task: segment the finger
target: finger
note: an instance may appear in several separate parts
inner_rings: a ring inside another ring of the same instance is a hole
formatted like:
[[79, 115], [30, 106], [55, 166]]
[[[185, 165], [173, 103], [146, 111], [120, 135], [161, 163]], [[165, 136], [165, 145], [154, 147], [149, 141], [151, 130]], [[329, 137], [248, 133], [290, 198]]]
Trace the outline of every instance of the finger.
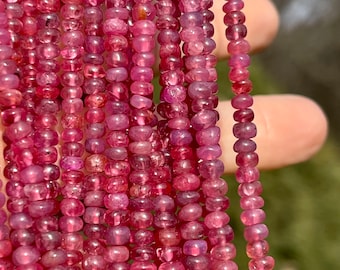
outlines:
[[[255, 118], [254, 122], [257, 126], [257, 135], [255, 139], [257, 146], [257, 152], [260, 158], [259, 168], [264, 169], [273, 169], [305, 161], [315, 154], [322, 146], [327, 136], [327, 120], [323, 112], [317, 104], [311, 100], [305, 97], [294, 95], [271, 95], [269, 96], [255, 96], [253, 108], [255, 114]], [[221, 159], [224, 161], [227, 173], [236, 170], [235, 157], [233, 150], [233, 146], [235, 139], [232, 133], [232, 126], [234, 122], [232, 116], [234, 109], [231, 107], [230, 102], [222, 101], [218, 108], [221, 118], [219, 122], [222, 135], [220, 143], [224, 153]]]
[[[279, 18], [278, 11], [270, 0], [244, 0], [245, 6], [243, 11], [246, 16], [246, 25], [248, 29], [247, 39], [251, 45], [253, 51], [258, 51], [268, 46], [273, 40], [278, 32], [279, 24]], [[214, 1], [214, 5], [212, 9], [215, 15], [214, 25], [215, 29], [215, 33], [214, 38], [217, 45], [216, 52], [215, 52], [218, 57], [223, 57], [227, 56], [226, 47], [227, 49], [228, 42], [225, 37], [225, 28], [223, 21], [224, 14], [222, 8], [224, 1]]]

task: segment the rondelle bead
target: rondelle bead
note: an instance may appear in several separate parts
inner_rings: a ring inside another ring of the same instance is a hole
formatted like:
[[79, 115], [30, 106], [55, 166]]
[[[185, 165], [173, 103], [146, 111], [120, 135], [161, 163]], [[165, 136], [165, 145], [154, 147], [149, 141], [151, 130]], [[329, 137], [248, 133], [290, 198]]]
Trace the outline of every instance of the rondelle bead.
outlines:
[[206, 255], [200, 255], [196, 256], [187, 256], [184, 261], [185, 265], [187, 270], [200, 270], [209, 269], [210, 261], [209, 257]]
[[202, 223], [198, 221], [190, 221], [192, 222], [187, 222], [181, 225], [180, 230], [180, 234], [182, 238], [186, 240], [195, 239], [199, 239], [202, 237], [203, 237], [205, 229]]
[[156, 234], [156, 238], [160, 245], [166, 247], [172, 247], [176, 246], [180, 244], [181, 238], [179, 231], [175, 228], [171, 227], [173, 228], [167, 228], [158, 230]]
[[216, 245], [212, 248], [210, 252], [212, 259], [222, 261], [226, 261], [234, 259], [236, 256], [236, 247], [231, 243], [223, 243], [225, 244], [220, 244]]
[[[139, 246], [145, 246], [150, 244], [155, 240], [154, 238], [154, 234], [153, 232], [149, 230], [145, 230], [141, 229], [141, 230], [132, 231], [131, 234], [131, 242], [136, 245]], [[172, 236], [174, 235], [172, 234], [171, 234]]]
[[117, 226], [113, 227], [108, 227], [105, 233], [105, 240], [106, 240], [108, 245], [116, 245], [114, 246], [121, 245], [125, 245], [129, 243], [131, 233], [129, 228], [125, 226]]
[[106, 261], [110, 263], [118, 263], [127, 261], [129, 258], [129, 249], [125, 246], [107, 246], [105, 250], [103, 256], [105, 260]]
[[209, 239], [210, 244], [215, 246], [215, 245], [228, 243], [232, 241], [234, 238], [234, 234], [233, 230], [230, 225], [226, 225], [220, 228], [217, 228], [209, 230], [207, 234]]
[[31, 246], [21, 246], [19, 247], [13, 251], [12, 258], [13, 263], [18, 266], [25, 265], [33, 264], [39, 260], [40, 254], [38, 250], [35, 247]]
[[187, 221], [185, 222], [197, 220], [202, 216], [203, 210], [200, 204], [196, 203], [191, 203], [193, 204], [188, 204], [183, 206], [178, 213], [178, 217], [180, 221]]
[[185, 270], [185, 268], [183, 264], [181, 263], [183, 262], [178, 261], [175, 261], [171, 262], [167, 262], [160, 264], [159, 268], [157, 269], [162, 270]]
[[262, 208], [264, 205], [264, 201], [262, 197], [258, 196], [244, 196], [246, 197], [241, 197], [240, 201], [240, 205], [243, 210], [252, 209]]
[[136, 261], [132, 263], [130, 267], [130, 270], [157, 270], [157, 266], [154, 263], [150, 262], [142, 262]]
[[243, 183], [250, 183], [259, 180], [260, 174], [258, 168], [254, 167], [239, 167], [236, 171], [235, 175], [236, 179], [240, 184]]
[[253, 225], [245, 227], [244, 234], [245, 239], [250, 243], [256, 241], [263, 240], [268, 237], [269, 232], [267, 226], [264, 224], [257, 224]]
[[67, 256], [65, 251], [61, 249], [56, 249], [48, 251], [47, 252], [43, 254], [40, 260], [40, 263], [46, 268], [51, 268], [60, 265], [64, 264], [67, 260]]
[[204, 240], [187, 240], [183, 245], [183, 253], [186, 255], [193, 256], [197, 256], [202, 255], [206, 253], [208, 249], [207, 242]]
[[269, 249], [269, 245], [267, 241], [265, 240], [259, 240], [261, 241], [257, 241], [250, 243], [248, 243], [246, 248], [247, 256], [250, 258], [255, 259], [259, 259], [265, 257], [268, 253]]
[[220, 178], [218, 179], [208, 179], [202, 182], [202, 190], [205, 196], [212, 197], [224, 196], [228, 190], [228, 186], [225, 180]]
[[275, 263], [274, 258], [270, 256], [268, 256], [261, 258], [257, 259], [253, 259], [249, 262], [248, 266], [250, 270], [263, 269], [267, 270], [271, 270], [274, 269]]
[[238, 192], [239, 196], [243, 197], [248, 196], [259, 196], [262, 192], [263, 190], [261, 182], [257, 181], [253, 182], [245, 183], [242, 183], [238, 188]]
[[241, 220], [244, 225], [249, 226], [260, 223], [264, 222], [266, 216], [264, 211], [261, 209], [248, 209], [250, 210], [246, 210], [241, 213]]
[[173, 180], [173, 186], [176, 190], [181, 191], [192, 191], [198, 189], [200, 185], [200, 181], [199, 177], [192, 173], [186, 173], [175, 177]]

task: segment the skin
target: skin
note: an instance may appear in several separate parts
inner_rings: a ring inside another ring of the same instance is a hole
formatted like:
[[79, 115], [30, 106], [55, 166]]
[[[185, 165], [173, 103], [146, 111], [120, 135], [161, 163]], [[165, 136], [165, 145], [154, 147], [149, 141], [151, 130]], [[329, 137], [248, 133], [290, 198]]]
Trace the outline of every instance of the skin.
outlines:
[[[255, 140], [257, 143], [260, 159], [259, 168], [264, 169], [270, 169], [277, 168], [304, 161], [308, 159], [312, 156], [320, 149], [324, 142], [327, 135], [327, 121], [325, 115], [317, 104], [306, 97], [289, 95], [271, 95], [267, 96], [255, 96], [253, 109], [256, 115], [255, 122], [257, 126], [258, 134]], [[248, 38], [254, 52], [260, 51], [268, 46], [276, 36], [279, 25], [279, 17], [277, 11], [271, 2], [267, 0], [245, 0], [245, 7], [244, 12], [247, 18]], [[224, 101], [219, 104], [218, 110], [221, 117], [219, 124], [222, 130], [221, 145], [224, 153], [221, 159], [225, 162], [226, 172], [231, 172], [236, 169], [235, 158], [232, 148], [235, 139], [231, 133], [233, 122], [232, 115], [233, 111], [229, 101]], [[220, 58], [227, 57], [226, 49], [227, 43], [224, 34], [224, 26], [215, 25], [215, 38], [217, 45], [216, 53]], [[215, 1], [214, 11], [216, 19], [215, 22], [221, 22], [224, 15], [221, 9], [224, 1]], [[4, 168], [4, 160], [0, 157], [0, 169]], [[3, 152], [4, 144], [0, 139], [0, 152]], [[3, 127], [0, 124], [0, 136], [2, 136]]]

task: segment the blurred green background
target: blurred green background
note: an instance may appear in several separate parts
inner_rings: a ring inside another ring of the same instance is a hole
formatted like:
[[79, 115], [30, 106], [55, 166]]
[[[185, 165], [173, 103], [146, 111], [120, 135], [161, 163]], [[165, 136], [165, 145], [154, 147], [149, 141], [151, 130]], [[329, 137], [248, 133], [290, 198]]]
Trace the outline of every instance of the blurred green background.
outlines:
[[[338, 139], [340, 135], [340, 108], [339, 104], [340, 94], [337, 88], [340, 84], [340, 39], [339, 35], [340, 15], [340, 1], [330, 0], [323, 1], [307, 0], [276, 0], [282, 19], [280, 32], [274, 44], [264, 52], [253, 57], [251, 72], [254, 85], [254, 94], [293, 93], [304, 95], [310, 97], [320, 104], [326, 113], [329, 120], [330, 133], [326, 143], [320, 152], [310, 160], [304, 163], [273, 171], [262, 172], [261, 176], [264, 187], [264, 196], [266, 201], [267, 223], [270, 229], [271, 254], [276, 258], [276, 270], [340, 270], [340, 145]], [[228, 195], [231, 199], [231, 205], [230, 212], [236, 232], [236, 242], [238, 249], [238, 261], [241, 269], [246, 269], [248, 259], [244, 254], [245, 246], [242, 234], [242, 227], [237, 219], [240, 213], [235, 181], [232, 176], [226, 176], [231, 190]], [[218, 69], [220, 75], [220, 94], [229, 85], [225, 78], [226, 63], [220, 63]]]

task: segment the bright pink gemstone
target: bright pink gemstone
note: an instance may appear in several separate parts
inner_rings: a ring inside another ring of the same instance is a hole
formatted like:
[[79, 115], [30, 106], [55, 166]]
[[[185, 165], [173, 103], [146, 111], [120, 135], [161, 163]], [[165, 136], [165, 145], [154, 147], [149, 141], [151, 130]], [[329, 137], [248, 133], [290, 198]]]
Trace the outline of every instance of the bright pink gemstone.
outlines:
[[256, 224], [254, 225], [248, 226], [245, 228], [244, 235], [245, 239], [249, 242], [260, 241], [258, 240], [263, 240], [268, 237], [269, 232], [267, 226], [264, 224]]
[[211, 249], [210, 253], [212, 258], [216, 260], [222, 261], [226, 261], [234, 259], [236, 256], [236, 247], [231, 243], [227, 243], [223, 244], [216, 245]]
[[79, 170], [83, 168], [84, 166], [84, 161], [79, 157], [65, 156], [67, 157], [63, 157], [60, 161], [60, 167], [64, 170]]
[[255, 209], [262, 208], [264, 205], [264, 201], [262, 197], [258, 196], [246, 196], [241, 198], [240, 203], [241, 208], [245, 210], [250, 209]]
[[151, 212], [137, 211], [132, 211], [130, 215], [130, 222], [131, 226], [132, 226], [139, 229], [144, 229], [150, 227], [153, 223], [153, 216]]
[[[174, 247], [179, 245], [181, 240], [181, 237], [179, 231], [175, 228], [171, 227], [173, 228], [165, 228], [157, 231], [157, 235], [156, 236], [157, 242], [159, 242], [161, 246], [168, 247]], [[171, 260], [173, 256], [168, 260], [164, 257], [161, 259], [169, 261]], [[167, 257], [171, 254], [162, 254], [162, 256], [165, 256]], [[161, 251], [164, 252], [165, 252], [165, 250]]]
[[139, 1], [133, 6], [132, 13], [132, 17], [134, 21], [143, 20], [148, 20], [152, 21], [155, 17], [156, 13], [156, 10], [153, 3], [150, 1]]
[[186, 98], [186, 90], [183, 86], [179, 85], [169, 85], [162, 89], [160, 99], [168, 103], [174, 103], [183, 102]]
[[195, 239], [200, 239], [204, 234], [204, 227], [202, 223], [197, 221], [193, 221], [185, 223], [180, 227], [180, 234], [182, 238], [186, 240]]
[[156, 28], [155, 23], [149, 20], [140, 20], [135, 22], [134, 23], [130, 28], [130, 30], [133, 35], [133, 36], [146, 35], [154, 35], [156, 32]]
[[130, 230], [128, 227], [124, 226], [117, 226], [113, 227], [108, 227], [105, 234], [105, 240], [106, 240], [108, 245], [115, 245], [113, 246], [125, 245], [129, 243], [130, 239], [130, 234], [131, 236]]
[[223, 227], [229, 223], [230, 217], [225, 212], [219, 211], [215, 211], [217, 212], [212, 212], [205, 216], [204, 220], [204, 224], [210, 229], [218, 228], [222, 228]]
[[220, 138], [220, 128], [218, 127], [209, 127], [209, 128], [201, 130], [196, 133], [196, 140], [199, 145], [214, 145], [218, 143]]
[[187, 221], [185, 222], [197, 220], [202, 216], [203, 211], [201, 205], [197, 203], [191, 203], [193, 204], [188, 204], [182, 207], [178, 213], [178, 218], [182, 221]]
[[192, 141], [193, 140], [191, 132], [188, 130], [182, 129], [184, 130], [172, 130], [169, 135], [170, 143], [175, 146], [183, 146], [190, 145], [190, 144]]
[[159, 268], [157, 269], [162, 270], [185, 270], [185, 268], [183, 264], [181, 263], [183, 262], [177, 261], [173, 261], [171, 262], [167, 262], [160, 264]]
[[202, 255], [206, 253], [208, 248], [207, 243], [205, 240], [187, 240], [183, 245], [183, 253], [186, 255], [193, 256], [197, 256]]
[[194, 174], [190, 173], [186, 173], [175, 177], [173, 180], [173, 186], [176, 190], [181, 191], [192, 191], [198, 189], [200, 185], [200, 181], [199, 177]]
[[254, 259], [249, 262], [248, 266], [250, 270], [258, 270], [256, 269], [270, 270], [274, 269], [275, 264], [275, 260], [270, 256], [266, 256], [266, 257], [258, 259]]
[[127, 32], [128, 31], [128, 27], [127, 23], [120, 19], [116, 18], [111, 18], [106, 20], [105, 20], [103, 24], [103, 32], [108, 35], [120, 35], [124, 36]]
[[82, 263], [83, 270], [94, 270], [92, 269], [101, 270], [106, 270], [106, 267], [107, 263], [104, 259], [102, 255], [92, 255], [85, 257]]
[[58, 231], [58, 221], [57, 217], [53, 216], [44, 216], [46, 217], [41, 217], [35, 220], [34, 227], [34, 228], [40, 232]]
[[202, 190], [205, 196], [209, 197], [213, 197], [224, 196], [228, 190], [228, 186], [225, 180], [221, 178], [217, 179], [208, 179], [202, 182]]
[[240, 167], [253, 167], [257, 166], [259, 159], [258, 154], [254, 152], [249, 152], [251, 153], [241, 153], [237, 154], [236, 159], [236, 164]]
[[128, 260], [129, 258], [129, 249], [125, 246], [110, 246], [105, 249], [103, 256], [105, 260], [111, 263], [122, 262], [124, 262]]
[[151, 244], [154, 240], [154, 234], [152, 231], [148, 230], [139, 230], [135, 231], [132, 231], [131, 236], [131, 243], [132, 243], [138, 246], [145, 246]]
[[220, 146], [218, 145], [209, 145], [205, 146], [197, 147], [196, 152], [198, 158], [204, 160], [215, 160], [221, 156], [222, 155], [222, 151]]
[[32, 165], [24, 169], [20, 172], [20, 177], [22, 182], [26, 184], [31, 183], [38, 183], [43, 181], [44, 179], [43, 168], [40, 166], [36, 165]]
[[266, 256], [269, 250], [269, 246], [268, 242], [264, 240], [259, 240], [261, 241], [257, 241], [250, 243], [247, 244], [246, 250], [248, 257], [254, 259], [258, 259], [262, 258]]
[[240, 183], [250, 183], [259, 180], [260, 175], [259, 171], [257, 167], [242, 167], [238, 168], [235, 174], [236, 180]]
[[62, 240], [61, 248], [65, 249], [66, 250], [82, 250], [83, 248], [83, 237], [82, 233], [78, 232], [73, 232], [71, 233], [63, 233]]
[[131, 264], [130, 270], [157, 270], [157, 266], [154, 263], [150, 262], [140, 262], [136, 261]]
[[60, 249], [56, 249], [48, 251], [42, 255], [40, 262], [44, 267], [48, 268], [53, 267], [64, 264], [66, 262], [67, 258], [66, 252], [64, 250]]
[[40, 256], [40, 254], [38, 250], [35, 247], [31, 246], [22, 246], [20, 247], [19, 247], [13, 251], [12, 258], [13, 263], [18, 266], [23, 265], [27, 265], [32, 264], [38, 261]]
[[133, 63], [137, 66], [146, 67], [151, 67], [154, 65], [155, 61], [155, 55], [151, 52], [146, 52], [142, 53], [137, 53], [133, 54], [132, 59]]
[[238, 270], [238, 266], [237, 265], [234, 261], [228, 260], [229, 261], [224, 261], [214, 260], [211, 265], [212, 269], [221, 270], [229, 269], [232, 270]]
[[93, 190], [86, 192], [86, 193], [84, 197], [84, 205], [87, 206], [101, 207], [104, 206], [104, 199], [106, 192], [105, 192], [101, 190]]
[[132, 41], [132, 48], [138, 53], [150, 52], [151, 51], [155, 48], [155, 40], [153, 36], [145, 35], [139, 35], [141, 36], [134, 37]]
[[84, 222], [92, 224], [103, 224], [104, 222], [104, 217], [105, 209], [98, 207], [87, 207], [83, 216]]
[[128, 208], [129, 202], [128, 196], [124, 193], [117, 193], [113, 194], [108, 194], [104, 197], [104, 201], [105, 207], [109, 209], [110, 210], [116, 211], [119, 210], [124, 210]]
[[184, 263], [186, 267], [186, 269], [190, 269], [201, 270], [209, 269], [211, 263], [209, 257], [206, 255], [200, 255], [196, 256], [187, 256], [184, 261]]
[[198, 168], [201, 176], [207, 179], [211, 179], [218, 178], [222, 176], [224, 172], [224, 165], [222, 161], [217, 159], [215, 160], [205, 160], [200, 163]]
[[31, 217], [33, 218], [37, 218], [49, 215], [53, 215], [57, 213], [58, 209], [58, 202], [53, 199], [48, 199], [50, 200], [34, 201], [30, 202], [28, 206], [28, 211]]
[[47, 231], [49, 232], [37, 233], [35, 236], [35, 243], [37, 247], [41, 252], [45, 252], [49, 250], [52, 250], [58, 248], [61, 244], [62, 235], [60, 232], [56, 231]]
[[229, 206], [229, 200], [227, 197], [223, 196], [218, 196], [220, 197], [207, 197], [205, 203], [205, 208], [206, 210], [211, 212], [216, 211], [225, 211]]

